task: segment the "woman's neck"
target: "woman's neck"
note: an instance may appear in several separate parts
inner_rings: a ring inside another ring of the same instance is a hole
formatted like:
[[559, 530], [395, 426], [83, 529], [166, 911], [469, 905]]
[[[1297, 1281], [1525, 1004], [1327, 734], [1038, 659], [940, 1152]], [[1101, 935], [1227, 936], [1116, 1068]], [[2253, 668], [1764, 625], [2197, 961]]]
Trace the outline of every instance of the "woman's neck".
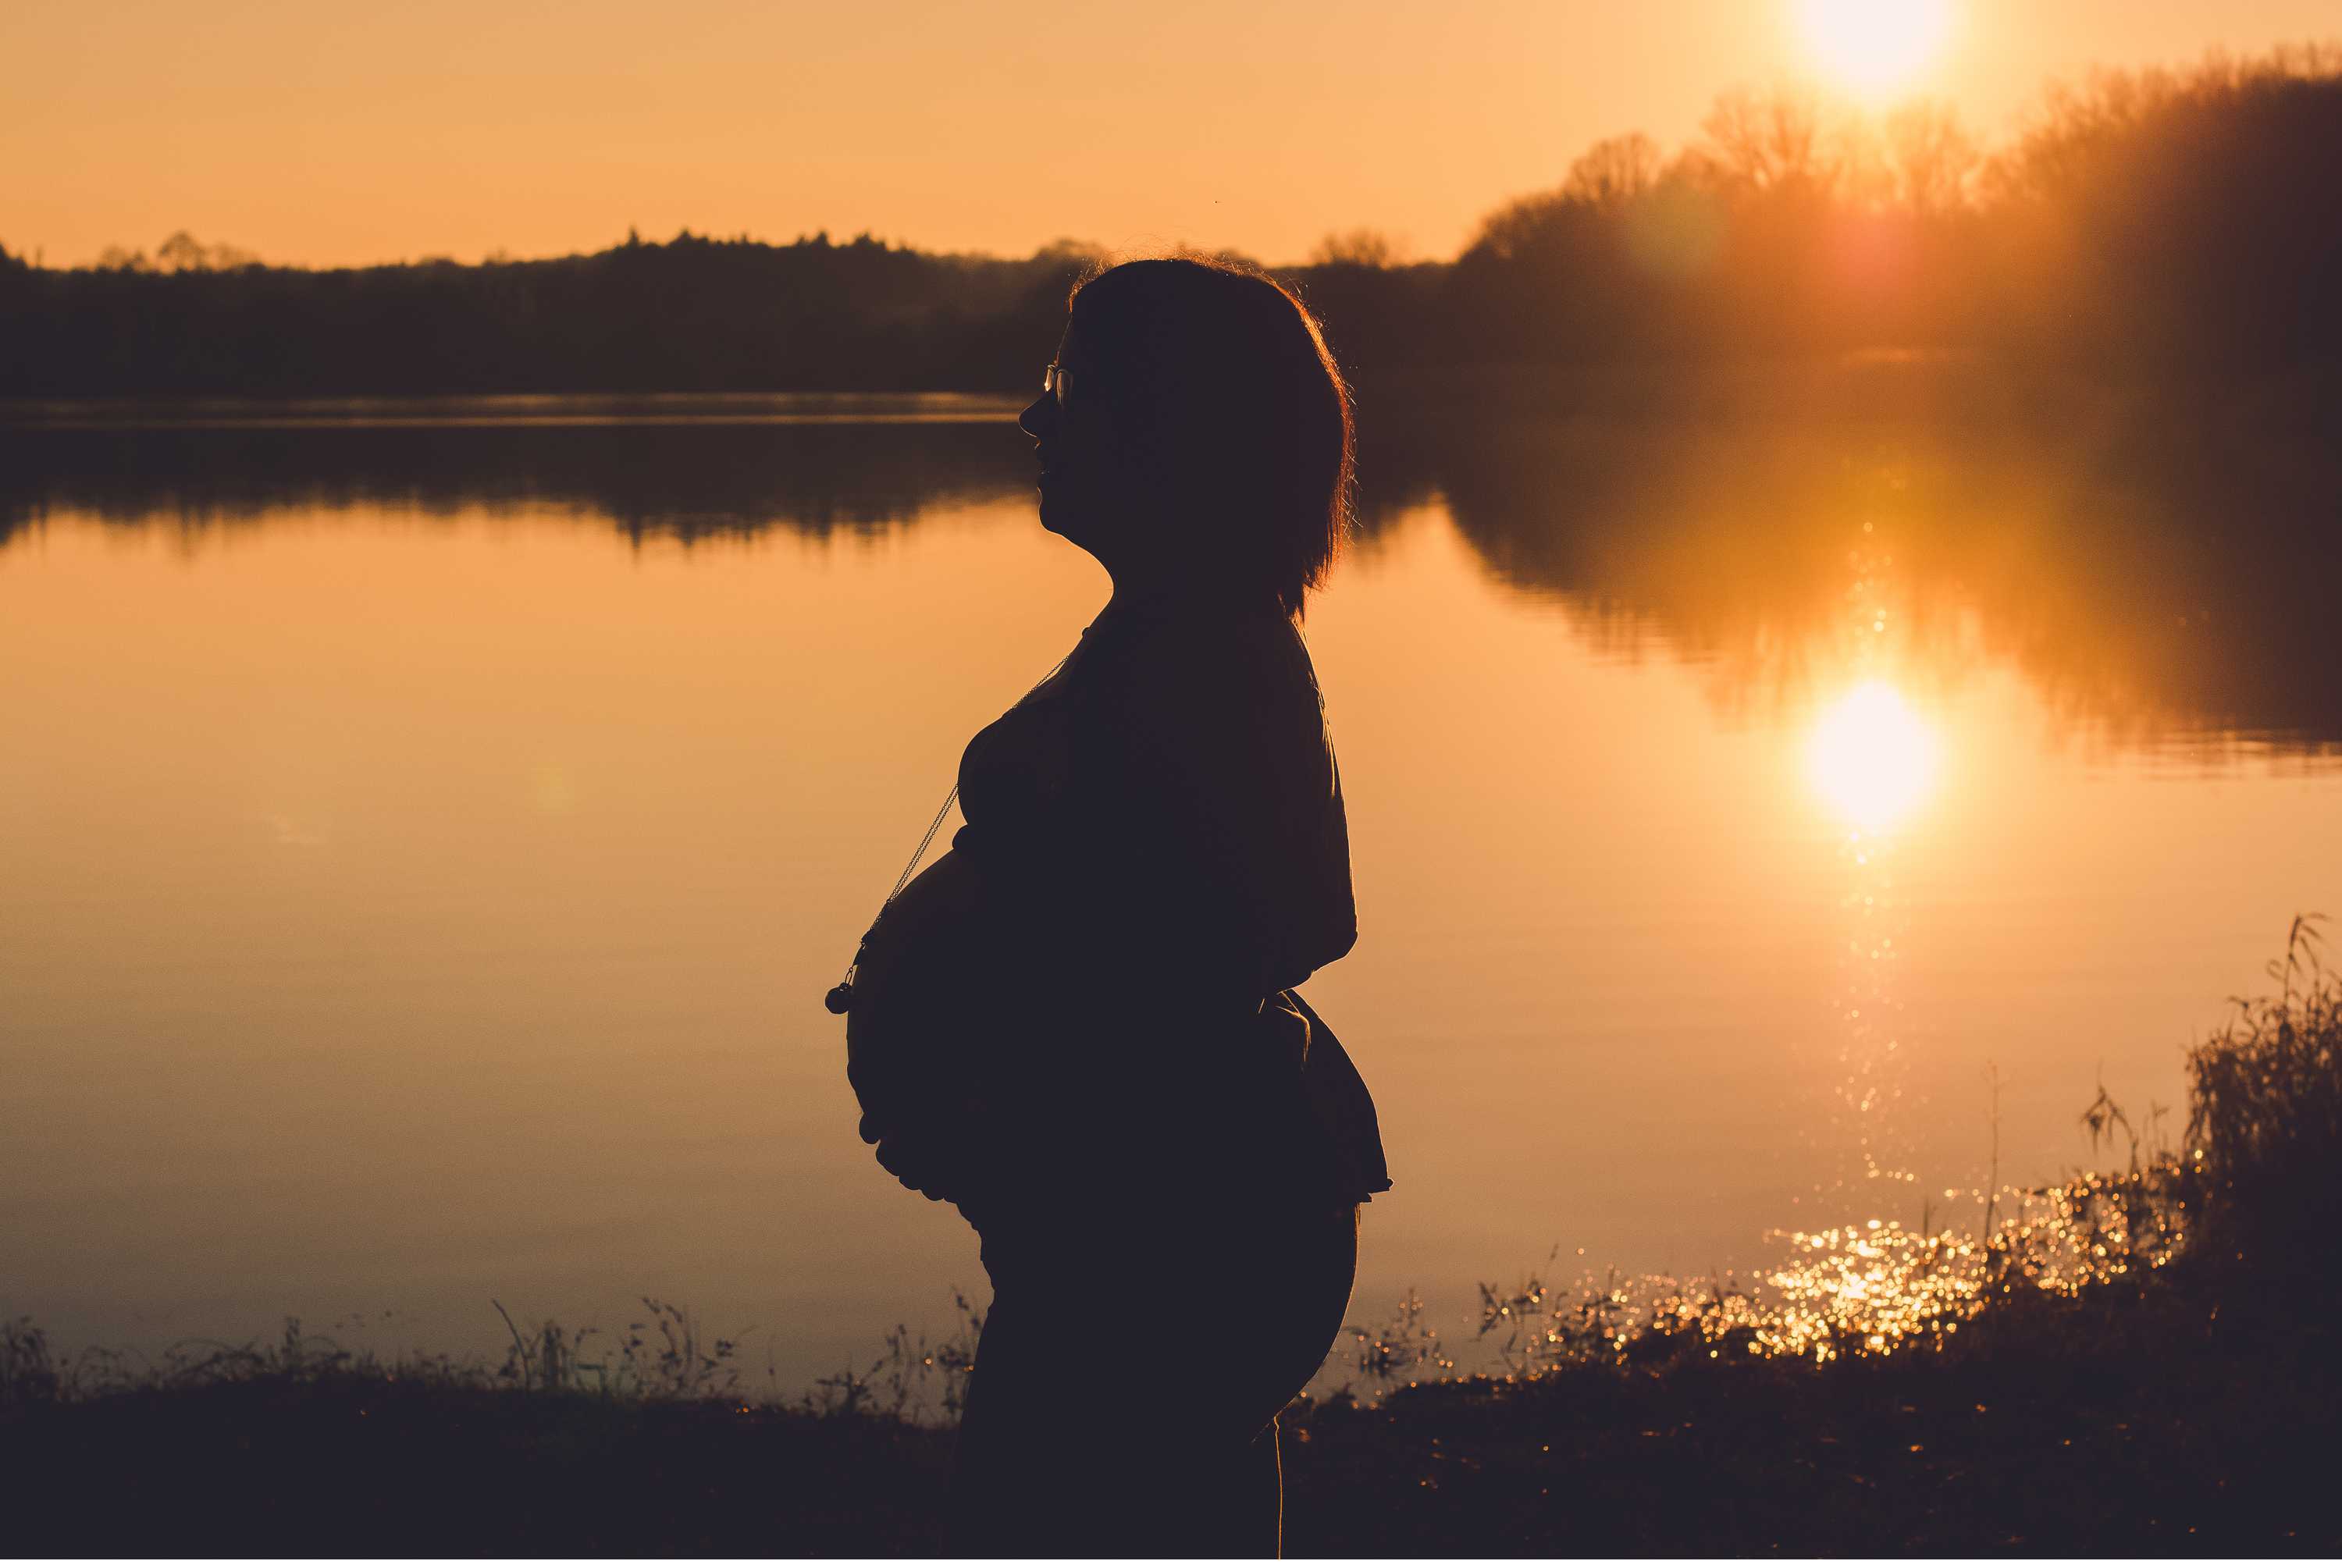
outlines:
[[1229, 578], [1194, 574], [1116, 572], [1110, 569], [1112, 594], [1102, 614], [1117, 616], [1204, 615], [1218, 616], [1257, 611], [1276, 612], [1275, 596]]

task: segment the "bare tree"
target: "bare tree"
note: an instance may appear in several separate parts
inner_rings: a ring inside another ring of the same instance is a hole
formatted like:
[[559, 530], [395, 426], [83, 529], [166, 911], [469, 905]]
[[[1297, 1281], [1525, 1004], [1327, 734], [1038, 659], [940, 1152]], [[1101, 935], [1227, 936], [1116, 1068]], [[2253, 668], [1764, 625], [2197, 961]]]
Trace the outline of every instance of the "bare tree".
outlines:
[[151, 264], [151, 270], [165, 273], [231, 271], [258, 264], [257, 256], [225, 243], [207, 246], [183, 229], [173, 234], [158, 246]]
[[1817, 94], [1807, 89], [1782, 85], [1761, 95], [1742, 86], [1720, 95], [1701, 125], [1705, 142], [1693, 151], [1695, 167], [1703, 165], [1726, 185], [1749, 191], [1828, 193], [1842, 171], [1837, 161], [1827, 155], [1822, 105]]
[[1663, 162], [1659, 147], [1649, 136], [1638, 132], [1598, 141], [1572, 164], [1561, 190], [1562, 197], [1600, 206], [1629, 201], [1648, 192], [1657, 182]]
[[1307, 264], [1315, 266], [1350, 265], [1379, 269], [1392, 265], [1398, 260], [1398, 249], [1386, 234], [1362, 227], [1346, 233], [1327, 235], [1311, 253]]
[[209, 256], [205, 246], [186, 231], [181, 230], [170, 235], [157, 248], [154, 258], [156, 270], [170, 273], [209, 270]]
[[1917, 215], [1931, 217], [1964, 205], [1982, 158], [1978, 147], [1960, 124], [1955, 107], [1942, 100], [1922, 98], [1902, 105], [1887, 116], [1885, 140], [1894, 199]]

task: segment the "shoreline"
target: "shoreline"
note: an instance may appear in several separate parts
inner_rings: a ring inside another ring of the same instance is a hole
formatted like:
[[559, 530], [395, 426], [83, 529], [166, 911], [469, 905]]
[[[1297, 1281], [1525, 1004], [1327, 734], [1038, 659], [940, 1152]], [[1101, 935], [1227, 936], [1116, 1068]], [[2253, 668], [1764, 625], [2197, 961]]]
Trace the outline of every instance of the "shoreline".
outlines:
[[[1996, 1307], [1957, 1348], [1826, 1362], [1710, 1358], [1698, 1340], [1661, 1334], [1616, 1362], [1569, 1363], [1528, 1379], [1424, 1382], [1370, 1407], [1342, 1398], [1297, 1403], [1283, 1418], [1288, 1554], [2298, 1554], [2342, 1548], [2342, 1528], [2318, 1486], [2342, 1422], [2328, 1397], [2337, 1363], [2326, 1334], [2269, 1292], [2185, 1263], [2160, 1275]], [[926, 1555], [937, 1551], [953, 1433], [877, 1412], [480, 1386], [455, 1377], [324, 1368], [0, 1407], [0, 1459], [27, 1501], [13, 1534], [17, 1553], [149, 1555]], [[1146, 1415], [1141, 1397], [1101, 1393], [1096, 1434]]]

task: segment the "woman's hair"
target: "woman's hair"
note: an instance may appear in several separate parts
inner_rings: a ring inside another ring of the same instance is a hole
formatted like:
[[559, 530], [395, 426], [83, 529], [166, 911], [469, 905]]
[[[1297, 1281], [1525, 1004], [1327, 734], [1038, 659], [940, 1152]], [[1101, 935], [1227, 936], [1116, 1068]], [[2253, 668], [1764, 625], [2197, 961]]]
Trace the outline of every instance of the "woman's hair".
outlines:
[[1128, 261], [1077, 283], [1069, 300], [1084, 366], [1071, 395], [1098, 398], [1126, 450], [1181, 525], [1197, 530], [1196, 547], [1225, 562], [1240, 582], [1269, 591], [1287, 614], [1300, 616], [1306, 590], [1320, 585], [1352, 524], [1355, 443], [1350, 396], [1316, 319], [1294, 294], [1258, 269], [1209, 256]]

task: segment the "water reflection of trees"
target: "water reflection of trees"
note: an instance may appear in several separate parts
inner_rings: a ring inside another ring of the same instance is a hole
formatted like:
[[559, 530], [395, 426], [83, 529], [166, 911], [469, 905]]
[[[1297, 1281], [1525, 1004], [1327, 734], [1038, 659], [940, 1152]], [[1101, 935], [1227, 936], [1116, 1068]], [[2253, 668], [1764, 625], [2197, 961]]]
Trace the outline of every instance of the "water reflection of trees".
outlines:
[[263, 428], [0, 429], [0, 544], [54, 511], [75, 511], [121, 524], [172, 524], [190, 530], [260, 521], [277, 512], [365, 504], [437, 514], [567, 506], [606, 517], [633, 537], [747, 535], [777, 527], [818, 536], [903, 524], [936, 504], [980, 501], [1029, 490], [1034, 477], [1030, 442], [1003, 415], [982, 422], [769, 424], [335, 425]]
[[1436, 484], [1463, 533], [1496, 574], [1524, 589], [1562, 596], [1597, 649], [1627, 656], [1656, 645], [1711, 668], [1717, 701], [1736, 710], [1798, 704], [1856, 667], [1884, 674], [1916, 690], [1956, 684], [1989, 662], [2013, 662], [2072, 727], [2113, 743], [2216, 744], [2242, 734], [2292, 749], [2342, 742], [2342, 647], [2334, 586], [2342, 560], [2342, 443], [2332, 414], [2299, 388], [2216, 403], [2180, 396], [2160, 405], [2077, 392], [2011, 401], [2001, 392], [1914, 375], [1843, 380], [1826, 394], [1649, 414], [1599, 413], [1471, 420], [1449, 409], [1442, 434], [1415, 436], [1414, 483]]
[[[2342, 501], [2342, 419], [2310, 388], [2142, 402], [2035, 386], [2018, 397], [1980, 375], [1892, 368], [1793, 380], [1776, 374], [1616, 383], [1374, 392], [1364, 400], [1362, 514], [1370, 533], [1436, 494], [1495, 576], [1567, 603], [1580, 633], [1606, 655], [1677, 655], [1709, 671], [1717, 704], [1737, 714], [1796, 708], [1859, 669], [1917, 693], [1957, 684], [1991, 662], [2013, 663], [2076, 731], [2119, 743], [2210, 744], [2242, 734], [2293, 748], [2342, 745], [2342, 637], [2334, 610]], [[0, 544], [55, 512], [198, 533], [291, 512], [365, 505], [440, 515], [545, 507], [608, 521], [633, 538], [750, 535], [779, 528], [816, 536], [906, 524], [932, 508], [1029, 495], [1031, 445], [1003, 414], [986, 422], [0, 430]]]

